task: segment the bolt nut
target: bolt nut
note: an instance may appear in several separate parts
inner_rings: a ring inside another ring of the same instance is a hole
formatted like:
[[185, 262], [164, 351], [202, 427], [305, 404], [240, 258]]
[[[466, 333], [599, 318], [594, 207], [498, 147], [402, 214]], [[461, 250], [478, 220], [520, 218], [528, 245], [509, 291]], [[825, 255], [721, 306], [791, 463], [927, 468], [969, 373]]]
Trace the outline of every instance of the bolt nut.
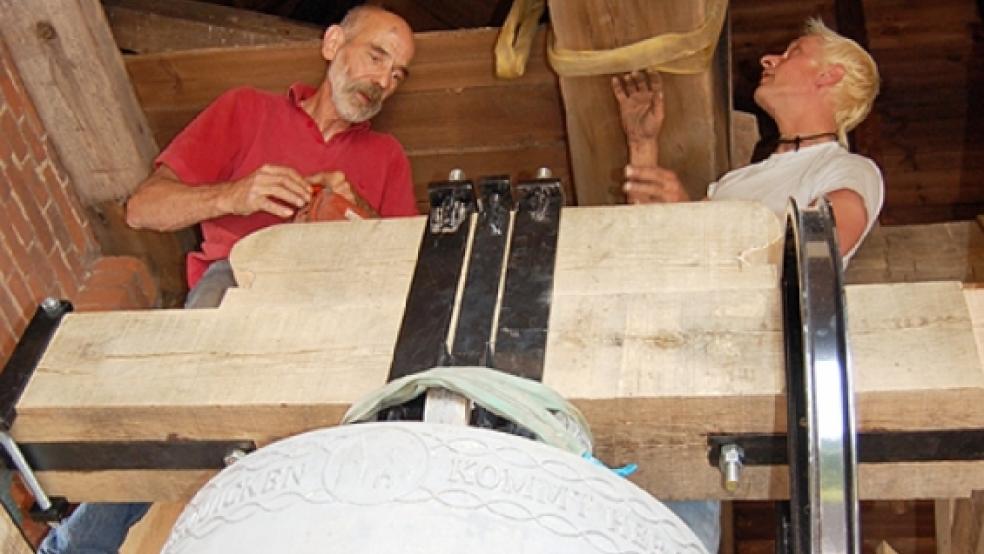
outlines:
[[238, 448], [229, 451], [223, 458], [223, 461], [226, 467], [230, 466], [235, 463], [244, 458], [248, 454], [243, 450]]
[[61, 309], [61, 302], [57, 298], [51, 297], [47, 297], [41, 301], [41, 307], [48, 315], [52, 316], [56, 315]]
[[536, 179], [548, 179], [552, 178], [552, 171], [547, 167], [539, 167], [536, 173]]
[[463, 170], [459, 168], [453, 168], [449, 173], [448, 181], [465, 181], [465, 174]]
[[735, 444], [722, 445], [720, 454], [719, 467], [722, 474], [724, 489], [730, 493], [737, 492], [742, 470], [744, 453], [742, 448]]

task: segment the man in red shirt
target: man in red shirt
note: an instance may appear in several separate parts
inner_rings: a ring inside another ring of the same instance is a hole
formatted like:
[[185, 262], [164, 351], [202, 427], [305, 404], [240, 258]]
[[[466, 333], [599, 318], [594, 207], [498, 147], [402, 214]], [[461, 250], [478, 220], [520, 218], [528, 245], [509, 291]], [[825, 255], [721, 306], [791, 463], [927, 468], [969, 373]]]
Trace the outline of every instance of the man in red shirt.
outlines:
[[[221, 96], [184, 129], [156, 159], [157, 169], [139, 186], [127, 204], [127, 222], [132, 227], [167, 231], [201, 224], [203, 239], [200, 251], [189, 254], [187, 268], [191, 300], [197, 300], [194, 288], [212, 263], [226, 259], [235, 242], [258, 229], [287, 221], [312, 199], [312, 186], [320, 185], [385, 217], [417, 214], [409, 164], [400, 144], [391, 136], [370, 131], [368, 121], [407, 76], [407, 66], [415, 51], [410, 27], [398, 16], [377, 7], [363, 6], [352, 10], [341, 23], [326, 29], [321, 53], [329, 63], [326, 77], [317, 89], [298, 83], [284, 96], [239, 87]], [[227, 266], [212, 271], [232, 278]]]
[[[391, 136], [370, 131], [368, 121], [408, 75], [407, 67], [414, 53], [412, 31], [403, 19], [378, 7], [364, 6], [351, 10], [340, 24], [326, 29], [321, 53], [329, 63], [325, 79], [317, 89], [301, 84], [292, 86], [285, 97], [247, 88], [235, 89], [221, 96], [184, 129], [157, 158], [155, 171], [139, 186], [127, 204], [127, 222], [131, 227], [168, 231], [201, 224], [203, 239], [201, 251], [189, 253], [187, 266], [190, 291], [186, 307], [215, 307], [228, 287], [236, 285], [226, 258], [235, 242], [250, 233], [271, 225], [286, 222], [311, 201], [314, 186], [319, 186], [383, 217], [417, 215], [409, 163], [399, 143]], [[130, 527], [148, 511], [148, 503], [83, 504], [43, 541], [39, 553], [117, 553]]]

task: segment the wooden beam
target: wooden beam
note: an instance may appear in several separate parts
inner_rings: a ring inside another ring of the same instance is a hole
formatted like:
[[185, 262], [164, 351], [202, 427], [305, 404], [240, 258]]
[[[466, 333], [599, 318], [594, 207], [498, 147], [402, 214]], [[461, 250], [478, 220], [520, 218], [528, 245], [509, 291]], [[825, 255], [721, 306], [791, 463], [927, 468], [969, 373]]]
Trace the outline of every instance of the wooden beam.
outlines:
[[[708, 70], [698, 75], [664, 75], [666, 119], [660, 141], [661, 163], [679, 174], [692, 198], [704, 198], [708, 184], [730, 169], [728, 146], [730, 101], [728, 48], [726, 37]], [[579, 205], [622, 203], [623, 168], [627, 161], [626, 142], [608, 76], [561, 78], [560, 83], [564, 101], [570, 150]], [[707, 3], [642, 0], [605, 1], [599, 0], [562, 0], [549, 3], [552, 24], [558, 48], [578, 50], [599, 50], [622, 46], [662, 33], [690, 31], [706, 18]]]
[[0, 0], [3, 35], [13, 54], [17, 67], [49, 133], [53, 139], [83, 202], [88, 205], [108, 200], [124, 198], [147, 174], [157, 149], [146, 120], [134, 95], [102, 10], [97, 0], [83, 0], [66, 4], [58, 0], [39, 0], [28, 3], [15, 0]]
[[978, 224], [972, 221], [957, 221], [926, 225], [884, 226], [875, 228], [852, 259], [845, 273], [845, 282], [851, 284], [955, 280], [967, 283], [984, 283], [984, 232]]
[[[21, 441], [164, 439], [168, 437], [270, 440], [337, 423], [345, 408], [385, 382], [413, 269], [424, 217], [356, 222], [277, 226], [252, 235], [237, 245], [231, 258], [239, 284], [217, 309], [71, 314], [63, 321], [19, 405], [13, 435]], [[708, 433], [784, 433], [782, 321], [775, 266], [780, 226], [773, 214], [754, 204], [713, 202], [670, 205], [564, 209], [561, 224], [543, 383], [573, 401], [586, 415], [594, 432], [599, 456], [611, 464], [640, 463], [635, 482], [662, 499], [725, 497], [718, 471], [706, 462]], [[851, 286], [846, 291], [860, 431], [984, 428], [984, 366], [979, 349], [984, 343], [984, 289], [963, 289], [958, 282]], [[864, 498], [962, 496], [984, 478], [984, 461], [861, 465], [860, 488]], [[192, 493], [208, 473], [126, 472], [78, 474], [48, 472], [41, 477], [52, 492], [86, 500], [177, 499]], [[786, 494], [786, 467], [748, 467], [735, 498], [780, 498]]]
[[227, 47], [282, 43], [288, 41], [311, 40], [319, 39], [324, 32], [323, 28], [261, 13], [191, 0], [171, 0], [164, 2], [149, 0], [101, 0], [117, 45], [124, 52], [142, 54], [213, 47]]
[[[103, 217], [90, 218], [105, 254], [135, 254], [160, 275], [162, 291], [171, 298], [179, 298], [185, 288], [182, 268], [184, 252], [193, 240], [192, 233], [166, 234], [133, 232], [126, 227], [119, 204], [149, 173], [157, 148], [146, 119], [134, 95], [102, 10], [97, 0], [83, 0], [67, 3], [57, 0], [39, 0], [28, 3], [17, 0], [0, 0], [0, 32], [11, 50], [16, 66], [83, 204]], [[128, 248], [117, 249], [121, 243]]]
[[936, 541], [938, 554], [979, 554], [984, 551], [984, 491], [976, 490], [967, 498], [957, 498], [943, 499], [935, 501], [936, 517]]

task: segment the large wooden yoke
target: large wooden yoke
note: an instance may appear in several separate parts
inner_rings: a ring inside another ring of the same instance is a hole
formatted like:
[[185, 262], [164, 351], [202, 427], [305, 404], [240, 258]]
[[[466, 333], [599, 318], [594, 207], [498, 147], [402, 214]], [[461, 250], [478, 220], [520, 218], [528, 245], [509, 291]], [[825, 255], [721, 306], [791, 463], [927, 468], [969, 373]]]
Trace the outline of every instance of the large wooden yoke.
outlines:
[[[19, 404], [12, 433], [20, 442], [194, 439], [251, 439], [261, 443], [337, 423], [349, 404], [385, 383], [425, 218], [286, 225], [258, 232], [238, 244], [231, 257], [241, 287], [230, 291], [219, 308], [207, 310], [157, 310], [66, 315]], [[707, 435], [785, 432], [784, 366], [777, 261], [781, 225], [769, 211], [749, 203], [702, 203], [663, 206], [566, 208], [562, 215], [543, 382], [574, 402], [587, 415], [598, 443], [598, 456], [611, 464], [637, 462], [642, 468], [632, 479], [659, 498], [727, 497], [718, 470], [708, 462]], [[965, 289], [957, 282], [850, 286], [846, 292], [860, 431], [984, 429], [984, 374], [980, 347], [984, 334], [984, 290]], [[159, 500], [187, 498], [211, 475], [207, 471], [41, 472], [46, 491], [76, 500]], [[861, 464], [861, 498], [958, 497], [984, 482], [984, 462], [938, 462]], [[747, 467], [735, 497], [778, 498], [786, 496], [786, 466]]]

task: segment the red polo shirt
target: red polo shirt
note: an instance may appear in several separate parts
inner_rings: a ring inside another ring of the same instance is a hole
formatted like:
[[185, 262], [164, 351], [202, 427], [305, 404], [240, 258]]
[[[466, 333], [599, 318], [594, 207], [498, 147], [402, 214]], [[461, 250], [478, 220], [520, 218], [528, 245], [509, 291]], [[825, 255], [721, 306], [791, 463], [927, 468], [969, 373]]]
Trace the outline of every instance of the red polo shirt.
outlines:
[[[325, 141], [315, 122], [300, 106], [300, 102], [315, 93], [316, 88], [295, 83], [285, 95], [277, 95], [250, 88], [236, 88], [222, 95], [192, 121], [157, 158], [156, 163], [168, 166], [184, 182], [194, 186], [202, 186], [239, 179], [250, 174], [265, 164], [288, 166], [305, 175], [331, 170], [343, 172], [355, 190], [384, 217], [417, 215], [409, 162], [400, 144], [390, 135], [371, 131], [368, 122], [354, 125]], [[201, 222], [203, 240], [200, 252], [188, 253], [187, 272], [189, 286], [193, 287], [212, 261], [227, 258], [234, 243], [255, 230], [287, 221], [263, 211], [246, 216], [228, 215]]]

